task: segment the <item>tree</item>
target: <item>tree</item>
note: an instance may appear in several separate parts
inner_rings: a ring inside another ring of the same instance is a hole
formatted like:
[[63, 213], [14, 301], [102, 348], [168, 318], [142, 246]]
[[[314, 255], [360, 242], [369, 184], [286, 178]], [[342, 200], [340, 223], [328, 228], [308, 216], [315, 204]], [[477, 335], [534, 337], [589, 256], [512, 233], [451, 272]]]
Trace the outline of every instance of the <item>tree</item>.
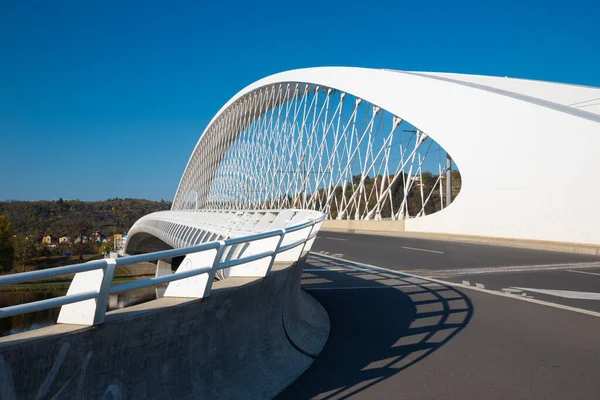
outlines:
[[38, 248], [35, 242], [32, 238], [28, 237], [21, 236], [17, 236], [13, 238], [15, 254], [15, 262], [21, 269], [21, 271], [25, 271], [25, 268], [29, 262], [35, 258], [39, 256]]
[[13, 269], [14, 259], [14, 249], [13, 244], [11, 240], [11, 224], [6, 217], [0, 215], [0, 272], [9, 272]]
[[111, 242], [105, 241], [99, 247], [98, 254], [111, 253], [109, 252], [113, 250], [112, 244]]
[[71, 236], [72, 248], [75, 254], [79, 255], [79, 262], [82, 263], [84, 253], [91, 251], [93, 247], [93, 244], [89, 237], [91, 230], [91, 226], [89, 221], [85, 219], [80, 219], [75, 223], [73, 227], [73, 231]]

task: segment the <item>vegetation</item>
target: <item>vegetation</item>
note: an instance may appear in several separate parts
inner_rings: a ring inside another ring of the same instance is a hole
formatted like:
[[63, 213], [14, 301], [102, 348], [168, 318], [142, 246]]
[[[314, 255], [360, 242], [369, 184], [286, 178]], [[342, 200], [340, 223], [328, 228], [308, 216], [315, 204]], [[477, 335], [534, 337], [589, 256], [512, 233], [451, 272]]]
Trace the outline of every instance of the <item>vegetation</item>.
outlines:
[[54, 237], [71, 236], [75, 225], [82, 221], [89, 221], [91, 230], [98, 231], [107, 236], [127, 231], [135, 221], [143, 216], [152, 212], [166, 210], [171, 207], [171, 201], [154, 201], [138, 199], [109, 199], [105, 201], [88, 202], [77, 200], [65, 200], [61, 198], [56, 201], [36, 201], [32, 202], [20, 201], [14, 201], [0, 202], [0, 215], [6, 217], [12, 224], [12, 234], [19, 236], [32, 236], [38, 242], [43, 236], [50, 235]]
[[[391, 185], [390, 192], [381, 208], [381, 218], [392, 218], [392, 208], [394, 215], [398, 214], [404, 198], [404, 182], [409, 180], [399, 178], [392, 182], [394, 176], [384, 177], [379, 175], [373, 178], [366, 176], [364, 180], [364, 191], [362, 196], [358, 196], [356, 200], [361, 214], [364, 214], [366, 208], [372, 210], [376, 204], [376, 195], [369, 196], [372, 191], [374, 185], [385, 190]], [[406, 210], [411, 217], [418, 216], [421, 212], [423, 200], [427, 199], [431, 192], [431, 196], [427, 202], [423, 211], [424, 215], [429, 215], [441, 209], [441, 204], [438, 177], [429, 172], [422, 172], [422, 182], [412, 184], [406, 195]], [[332, 201], [330, 212], [331, 218], [336, 218], [343, 209], [338, 210], [336, 204], [342, 204], [342, 196], [345, 196], [345, 205], [351, 199], [354, 191], [349, 186], [344, 193], [341, 185], [333, 189], [336, 201]], [[453, 198], [459, 193], [461, 185], [461, 177], [459, 171], [453, 170], [452, 175], [452, 192]], [[357, 208], [354, 199], [341, 219], [354, 218]], [[361, 179], [361, 175], [355, 175], [353, 179], [353, 187], [357, 187]], [[328, 189], [321, 189], [325, 193]], [[392, 206], [390, 207], [390, 196]], [[421, 198], [422, 192], [424, 199]]]
[[[77, 200], [71, 201], [60, 199], [56, 201], [40, 201], [32, 202], [18, 201], [0, 202], [0, 273], [13, 271], [18, 272], [41, 269], [87, 261], [101, 257], [104, 252], [109, 252], [112, 248], [112, 242], [100, 243], [92, 234], [97, 231], [108, 238], [115, 233], [127, 232], [136, 220], [149, 213], [169, 209], [172, 203], [165, 201], [155, 202], [155, 201], [132, 199], [111, 199], [100, 202], [85, 202]], [[42, 243], [42, 238], [48, 235], [52, 236], [54, 241], [50, 247]], [[66, 243], [55, 243], [61, 237], [67, 237]]]

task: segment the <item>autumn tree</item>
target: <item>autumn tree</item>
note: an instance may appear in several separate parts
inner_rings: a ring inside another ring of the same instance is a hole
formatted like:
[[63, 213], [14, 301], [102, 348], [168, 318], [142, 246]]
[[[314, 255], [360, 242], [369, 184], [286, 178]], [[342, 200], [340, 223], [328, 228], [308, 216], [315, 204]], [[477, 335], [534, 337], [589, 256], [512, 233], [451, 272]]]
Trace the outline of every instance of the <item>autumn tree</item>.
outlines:
[[18, 236], [13, 238], [15, 262], [16, 266], [20, 268], [21, 271], [25, 271], [25, 268], [31, 260], [39, 256], [40, 252], [36, 242], [32, 238], [23, 236]]
[[98, 250], [98, 254], [110, 253], [113, 249], [112, 243], [107, 241], [105, 241], [100, 245]]

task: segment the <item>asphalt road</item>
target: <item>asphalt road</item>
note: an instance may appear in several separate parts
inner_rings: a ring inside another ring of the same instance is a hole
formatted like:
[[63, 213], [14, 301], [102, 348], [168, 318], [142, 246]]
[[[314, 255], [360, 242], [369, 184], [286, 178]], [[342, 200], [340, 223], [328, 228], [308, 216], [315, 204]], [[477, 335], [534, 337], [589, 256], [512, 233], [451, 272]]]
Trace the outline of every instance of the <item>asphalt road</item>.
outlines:
[[[308, 371], [280, 395], [281, 399], [328, 399], [351, 398], [380, 399], [506, 399], [580, 399], [600, 398], [600, 338], [600, 314], [584, 310], [596, 310], [599, 300], [569, 299], [553, 295], [519, 291], [514, 287], [577, 291], [600, 292], [600, 276], [568, 271], [582, 271], [600, 275], [596, 257], [459, 243], [321, 232], [315, 244], [303, 277], [303, 288], [320, 301], [328, 311], [331, 321], [331, 335], [325, 348]], [[426, 277], [432, 275], [443, 282], [432, 282]], [[563, 306], [578, 307], [584, 311], [572, 311]], [[370, 267], [362, 263], [388, 268], [382, 270]], [[514, 290], [510, 298], [502, 288]], [[459, 282], [460, 286], [453, 286], [442, 281]], [[548, 303], [544, 305], [531, 302], [539, 299]], [[461, 283], [470, 280], [469, 287]]]
[[[523, 249], [467, 243], [340, 233], [322, 232], [314, 243], [313, 252], [332, 255], [346, 259], [419, 275], [486, 288], [491, 290], [517, 294], [574, 307], [578, 307], [600, 312], [600, 257], [587, 255]], [[531, 289], [544, 291], [544, 293], [531, 291]], [[583, 298], [597, 298], [597, 300], [580, 299]]]

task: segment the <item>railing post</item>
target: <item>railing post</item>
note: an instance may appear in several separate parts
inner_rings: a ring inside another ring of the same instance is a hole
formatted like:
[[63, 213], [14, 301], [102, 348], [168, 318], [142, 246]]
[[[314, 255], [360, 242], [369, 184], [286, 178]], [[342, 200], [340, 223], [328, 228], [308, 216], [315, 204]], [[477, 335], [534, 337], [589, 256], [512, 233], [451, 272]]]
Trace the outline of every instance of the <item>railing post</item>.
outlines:
[[116, 259], [106, 259], [107, 266], [104, 269], [104, 273], [102, 281], [96, 302], [96, 308], [94, 316], [94, 320], [93, 325], [101, 324], [104, 322], [108, 301], [109, 294], [113, 279], [116, 268]]
[[211, 291], [214, 280], [215, 275], [226, 247], [225, 242], [222, 240], [218, 242], [220, 247], [217, 249], [217, 253], [210, 270], [207, 274], [207, 278], [206, 287], [204, 293], [204, 297], [209, 296]]
[[[114, 273], [116, 261], [112, 259], [105, 259], [103, 267], [84, 272], [77, 273], [74, 277], [67, 292], [67, 295], [84, 293], [85, 292], [97, 292], [96, 298], [81, 301], [62, 306], [58, 316], [57, 323], [81, 325], [88, 325], [88, 326], [100, 324], [104, 321], [108, 294]], [[109, 288], [105, 288], [107, 284]]]
[[[187, 254], [182, 262], [173, 276], [176, 277], [178, 274], [196, 269], [203, 269], [206, 271], [194, 276], [170, 282], [164, 294], [164, 297], [202, 298], [207, 296], [207, 289], [210, 290], [215, 271], [215, 266], [219, 261], [223, 254], [224, 248], [224, 241], [218, 241], [218, 246], [210, 249], [205, 249], [198, 252], [192, 252]], [[207, 271], [206, 267], [211, 266]]]
[[286, 231], [285, 229], [281, 229], [281, 232], [279, 240], [271, 257], [271, 260], [266, 271], [265, 276], [269, 275], [270, 272], [274, 263], [280, 247], [283, 241]]
[[316, 226], [316, 222], [317, 221], [313, 220], [311, 226], [311, 228], [307, 237], [303, 244], [302, 249], [300, 253], [300, 257], [302, 257], [303, 252], [304, 253], [306, 246], [306, 245], [310, 239], [311, 236], [314, 230], [315, 224]]
[[[312, 244], [314, 243], [315, 238], [309, 239], [313, 234], [316, 228], [317, 232], [318, 231], [323, 223], [323, 219], [319, 220], [313, 220], [312, 223], [312, 228], [303, 247], [302, 252], [308, 252], [312, 248]], [[308, 245], [308, 249], [306, 248]]]

